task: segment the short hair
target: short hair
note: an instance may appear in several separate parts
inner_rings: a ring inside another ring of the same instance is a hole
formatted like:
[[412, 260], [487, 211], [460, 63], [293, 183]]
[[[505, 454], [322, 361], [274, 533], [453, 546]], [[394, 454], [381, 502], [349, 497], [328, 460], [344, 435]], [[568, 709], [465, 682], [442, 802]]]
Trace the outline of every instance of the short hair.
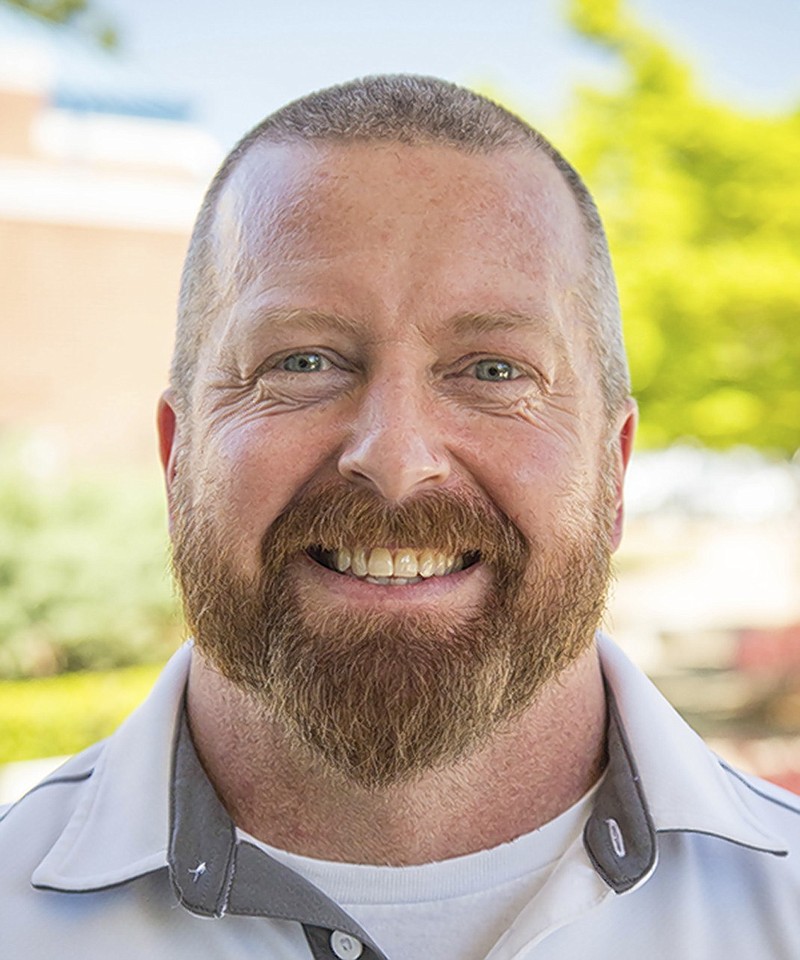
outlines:
[[391, 142], [413, 145], [441, 144], [467, 153], [482, 154], [521, 146], [545, 153], [561, 173], [574, 198], [587, 233], [588, 261], [577, 295], [597, 361], [605, 411], [609, 419], [615, 417], [630, 394], [630, 382], [622, 335], [618, 296], [605, 232], [594, 200], [576, 170], [544, 136], [513, 113], [484, 96], [436, 78], [408, 75], [381, 75], [359, 79], [322, 90], [293, 101], [259, 123], [235, 145], [212, 180], [195, 223], [182, 275], [175, 348], [171, 370], [171, 383], [178, 406], [188, 403], [200, 348], [209, 327], [222, 304], [215, 268], [214, 231], [218, 198], [239, 161], [255, 145], [306, 142], [348, 143]]

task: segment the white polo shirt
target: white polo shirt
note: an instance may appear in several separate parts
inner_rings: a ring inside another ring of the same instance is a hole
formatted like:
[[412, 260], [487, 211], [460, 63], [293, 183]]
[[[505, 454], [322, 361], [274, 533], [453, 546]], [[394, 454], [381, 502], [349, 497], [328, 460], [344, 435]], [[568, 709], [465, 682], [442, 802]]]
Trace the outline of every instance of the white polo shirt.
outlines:
[[[197, 760], [183, 715], [183, 695], [192, 650], [187, 645], [171, 659], [147, 701], [109, 739], [74, 758], [6, 812], [0, 824], [0, 956], [5, 960], [48, 960], [74, 957], [83, 960], [196, 960], [203, 958], [285, 960], [387, 960], [380, 947], [337, 903], [295, 871], [237, 833]], [[614, 960], [800, 959], [800, 798], [731, 770], [707, 749], [647, 680], [608, 639], [600, 637], [599, 647], [609, 694], [609, 764], [585, 826], [487, 956], [487, 960], [568, 960], [587, 957]]]

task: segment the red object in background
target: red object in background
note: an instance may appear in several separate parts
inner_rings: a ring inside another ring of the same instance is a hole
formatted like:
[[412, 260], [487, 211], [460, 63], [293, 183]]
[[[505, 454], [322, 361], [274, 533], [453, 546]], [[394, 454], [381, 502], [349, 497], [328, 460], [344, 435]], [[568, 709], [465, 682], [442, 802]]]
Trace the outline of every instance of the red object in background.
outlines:
[[779, 737], [746, 738], [738, 737], [730, 739], [710, 740], [709, 745], [725, 762], [799, 795], [800, 795], [800, 736], [777, 736]]
[[744, 671], [773, 671], [782, 672], [795, 670], [800, 671], [800, 622], [785, 627], [775, 628], [750, 629], [741, 631], [736, 650], [735, 667]]
[[800, 795], [800, 770], [789, 770], [771, 775], [764, 775], [764, 779], [768, 780], [773, 783], [788, 790]]

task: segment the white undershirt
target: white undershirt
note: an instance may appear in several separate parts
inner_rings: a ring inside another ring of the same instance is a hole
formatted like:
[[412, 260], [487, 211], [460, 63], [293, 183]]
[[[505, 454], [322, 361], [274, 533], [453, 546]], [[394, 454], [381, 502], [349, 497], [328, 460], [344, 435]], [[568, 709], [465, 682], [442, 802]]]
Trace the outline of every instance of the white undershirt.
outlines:
[[298, 873], [331, 897], [368, 932], [390, 960], [483, 960], [522, 909], [539, 892], [562, 855], [581, 832], [591, 810], [596, 784], [582, 799], [558, 817], [538, 829], [500, 846], [452, 859], [408, 867], [386, 867], [326, 861], [296, 855], [266, 845], [244, 833], [240, 835]]

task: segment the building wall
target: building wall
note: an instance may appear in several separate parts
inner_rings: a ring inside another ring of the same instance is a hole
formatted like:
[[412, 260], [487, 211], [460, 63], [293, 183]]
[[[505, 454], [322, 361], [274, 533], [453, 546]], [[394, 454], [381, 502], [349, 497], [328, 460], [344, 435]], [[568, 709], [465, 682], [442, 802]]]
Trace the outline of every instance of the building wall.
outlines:
[[124, 464], [155, 463], [154, 414], [158, 396], [166, 385], [181, 267], [195, 213], [220, 154], [218, 146], [200, 129], [185, 121], [55, 108], [48, 86], [10, 85], [0, 74], [0, 447], [7, 436], [31, 439], [53, 468], [97, 462]]
[[180, 270], [187, 241], [187, 233], [0, 220], [0, 247], [3, 348], [0, 352], [0, 428], [42, 432], [60, 455], [84, 459], [143, 460], [154, 456], [153, 421], [156, 399], [166, 383]]
[[11, 91], [0, 89], [0, 156], [29, 157], [33, 155], [33, 149], [31, 133], [36, 119], [40, 114], [44, 105], [44, 98], [40, 93], [15, 90]]

